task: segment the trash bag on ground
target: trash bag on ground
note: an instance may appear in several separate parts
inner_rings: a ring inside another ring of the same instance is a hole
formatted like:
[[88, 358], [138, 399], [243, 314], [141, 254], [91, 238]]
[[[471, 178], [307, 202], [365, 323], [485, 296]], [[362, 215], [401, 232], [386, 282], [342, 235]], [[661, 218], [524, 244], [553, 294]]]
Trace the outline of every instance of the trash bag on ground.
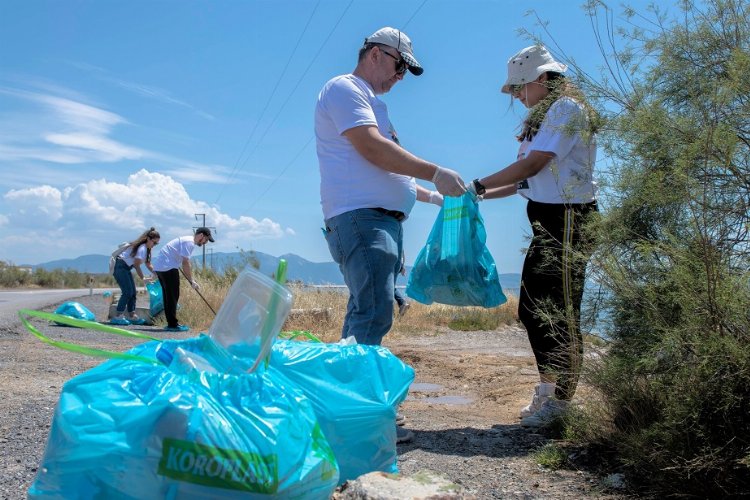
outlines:
[[152, 318], [159, 314], [164, 310], [163, 293], [161, 285], [157, 279], [146, 283], [146, 287], [149, 297], [149, 311]]
[[438, 303], [460, 306], [479, 306], [487, 308], [498, 306], [506, 302], [494, 260], [486, 246], [486, 232], [476, 198], [468, 192], [460, 197], [446, 197], [428, 238], [426, 245], [419, 253], [410, 274], [406, 290], [408, 296], [424, 304]]
[[[194, 339], [148, 342], [129, 351], [129, 355], [147, 360], [112, 359], [69, 380], [64, 386], [55, 412], [45, 453], [36, 477], [28, 492], [30, 498], [267, 498], [329, 498], [338, 481], [338, 469], [331, 449], [317, 422], [309, 401], [297, 390], [282, 383], [269, 372], [235, 374], [215, 373], [212, 366], [224, 362], [216, 357], [222, 353], [210, 337], [202, 336]], [[208, 365], [190, 365], [177, 356], [178, 352], [194, 354], [189, 358], [204, 360]], [[172, 361], [168, 366], [157, 360], [157, 351], [165, 348]]]
[[[96, 319], [94, 313], [78, 302], [69, 301], [62, 304], [55, 310], [55, 314], [59, 314], [73, 318], [88, 321], [95, 321]], [[59, 326], [64, 324], [56, 322]]]
[[[340, 469], [339, 483], [373, 471], [397, 473], [396, 431], [395, 420], [398, 405], [407, 397], [408, 389], [414, 378], [414, 370], [384, 347], [357, 344], [347, 345], [287, 340], [277, 340], [270, 349], [269, 373], [285, 377], [300, 389], [311, 402], [321, 427], [334, 453]], [[230, 347], [230, 352], [241, 360], [256, 358], [258, 346], [238, 345]]]

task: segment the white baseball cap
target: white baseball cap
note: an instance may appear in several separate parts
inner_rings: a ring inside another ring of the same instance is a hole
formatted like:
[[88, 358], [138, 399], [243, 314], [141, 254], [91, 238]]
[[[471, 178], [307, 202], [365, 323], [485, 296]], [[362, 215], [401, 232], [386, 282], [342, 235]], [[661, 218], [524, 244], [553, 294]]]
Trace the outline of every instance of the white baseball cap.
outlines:
[[507, 64], [508, 68], [508, 75], [506, 80], [501, 89], [502, 93], [510, 93], [510, 85], [519, 85], [531, 82], [535, 80], [542, 74], [549, 71], [553, 72], [562, 73], [568, 70], [567, 65], [557, 62], [545, 47], [540, 45], [534, 45], [523, 49], [509, 59]]
[[423, 74], [423, 69], [414, 56], [411, 41], [407, 35], [401, 31], [390, 27], [385, 27], [380, 29], [365, 39], [365, 43], [374, 43], [386, 45], [396, 49], [407, 64], [410, 72], [416, 76]]

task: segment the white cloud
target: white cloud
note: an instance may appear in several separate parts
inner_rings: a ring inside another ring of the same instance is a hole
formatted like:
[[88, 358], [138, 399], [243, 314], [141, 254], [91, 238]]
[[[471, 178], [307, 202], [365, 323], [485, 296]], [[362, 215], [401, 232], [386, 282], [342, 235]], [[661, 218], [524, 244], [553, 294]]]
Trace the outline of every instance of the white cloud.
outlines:
[[189, 234], [198, 223], [195, 214], [206, 214], [206, 224], [216, 228], [217, 243], [213, 246], [218, 251], [233, 251], [237, 248], [251, 248], [254, 241], [261, 239], [277, 239], [292, 235], [294, 231], [268, 218], [259, 220], [245, 215], [234, 217], [203, 201], [193, 199], [182, 184], [169, 176], [142, 169], [130, 175], [125, 183], [110, 182], [105, 179], [94, 180], [59, 189], [46, 185], [9, 191], [3, 195], [5, 222], [17, 229], [5, 245], [9, 255], [23, 255], [22, 260], [14, 256], [14, 261], [38, 262], [66, 256], [74, 256], [92, 253], [109, 253], [111, 246], [124, 239], [133, 238], [152, 225], [159, 230], [164, 240]]
[[33, 225], [37, 227], [47, 227], [54, 226], [62, 216], [63, 210], [62, 193], [57, 189], [47, 185], [43, 185], [32, 188], [8, 191], [4, 196], [12, 210], [7, 218], [14, 226]]
[[[0, 110], [0, 162], [17, 163], [32, 161], [67, 165], [101, 163], [115, 163], [124, 161], [141, 160], [156, 164], [166, 173], [184, 182], [197, 182], [221, 184], [229, 181], [231, 169], [222, 165], [203, 164], [126, 144], [113, 138], [118, 126], [131, 124], [125, 118], [113, 112], [82, 102], [85, 98], [60, 88], [44, 89], [71, 96], [66, 97], [40, 92], [0, 86], [0, 95], [9, 97], [15, 106], [20, 108], [13, 111]], [[35, 107], [29, 108], [28, 103], [32, 103]]]

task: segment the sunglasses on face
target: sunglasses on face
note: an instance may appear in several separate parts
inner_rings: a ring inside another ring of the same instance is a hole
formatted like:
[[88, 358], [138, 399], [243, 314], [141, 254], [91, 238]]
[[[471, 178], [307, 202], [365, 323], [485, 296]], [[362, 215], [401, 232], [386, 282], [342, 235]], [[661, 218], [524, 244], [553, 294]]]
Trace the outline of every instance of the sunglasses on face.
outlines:
[[515, 84], [509, 85], [509, 88], [512, 94], [515, 94], [521, 92], [525, 86], [525, 82], [524, 84]]
[[387, 55], [392, 58], [396, 61], [395, 71], [400, 75], [404, 75], [407, 70], [408, 66], [405, 60], [401, 58], [398, 58], [386, 51], [381, 49], [381, 52]]

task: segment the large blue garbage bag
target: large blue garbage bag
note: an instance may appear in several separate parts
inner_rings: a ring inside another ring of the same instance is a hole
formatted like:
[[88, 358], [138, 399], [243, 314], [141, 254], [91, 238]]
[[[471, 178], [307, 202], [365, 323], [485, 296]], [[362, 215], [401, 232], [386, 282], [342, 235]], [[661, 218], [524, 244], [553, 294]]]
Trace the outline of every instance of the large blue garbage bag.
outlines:
[[146, 283], [146, 287], [149, 297], [149, 308], [151, 317], [154, 317], [164, 310], [163, 293], [160, 281], [156, 280]]
[[[395, 420], [397, 406], [407, 397], [408, 389], [414, 378], [414, 370], [382, 346], [329, 344], [317, 342], [302, 342], [290, 340], [277, 340], [272, 346], [268, 371], [272, 373], [278, 372], [300, 388], [311, 402], [321, 427], [334, 453], [340, 469], [340, 483], [373, 471], [397, 473], [396, 431]], [[254, 360], [257, 354], [257, 347], [237, 345], [230, 347], [230, 351], [241, 359]]]
[[[76, 319], [90, 321], [95, 321], [96, 319], [94, 313], [78, 302], [69, 301], [62, 304], [53, 312]], [[63, 323], [56, 323], [61, 325]]]
[[420, 252], [411, 271], [406, 290], [407, 295], [424, 304], [439, 303], [460, 306], [480, 306], [488, 308], [503, 304], [507, 300], [503, 292], [494, 260], [486, 246], [486, 232], [476, 199], [468, 192], [460, 197], [446, 197], [425, 246]]
[[[182, 372], [163, 365], [112, 359], [76, 377], [65, 384], [55, 413], [44, 457], [36, 477], [28, 492], [29, 497], [149, 499], [180, 498], [202, 499], [207, 498], [329, 498], [337, 483], [338, 471], [331, 449], [321, 431], [308, 401], [294, 388], [285, 386], [268, 373], [234, 375], [194, 370]], [[210, 361], [215, 344], [208, 336], [182, 341], [148, 342], [128, 352], [135, 355], [156, 360], [156, 350], [163, 347], [177, 353], [176, 348], [195, 353]]]

